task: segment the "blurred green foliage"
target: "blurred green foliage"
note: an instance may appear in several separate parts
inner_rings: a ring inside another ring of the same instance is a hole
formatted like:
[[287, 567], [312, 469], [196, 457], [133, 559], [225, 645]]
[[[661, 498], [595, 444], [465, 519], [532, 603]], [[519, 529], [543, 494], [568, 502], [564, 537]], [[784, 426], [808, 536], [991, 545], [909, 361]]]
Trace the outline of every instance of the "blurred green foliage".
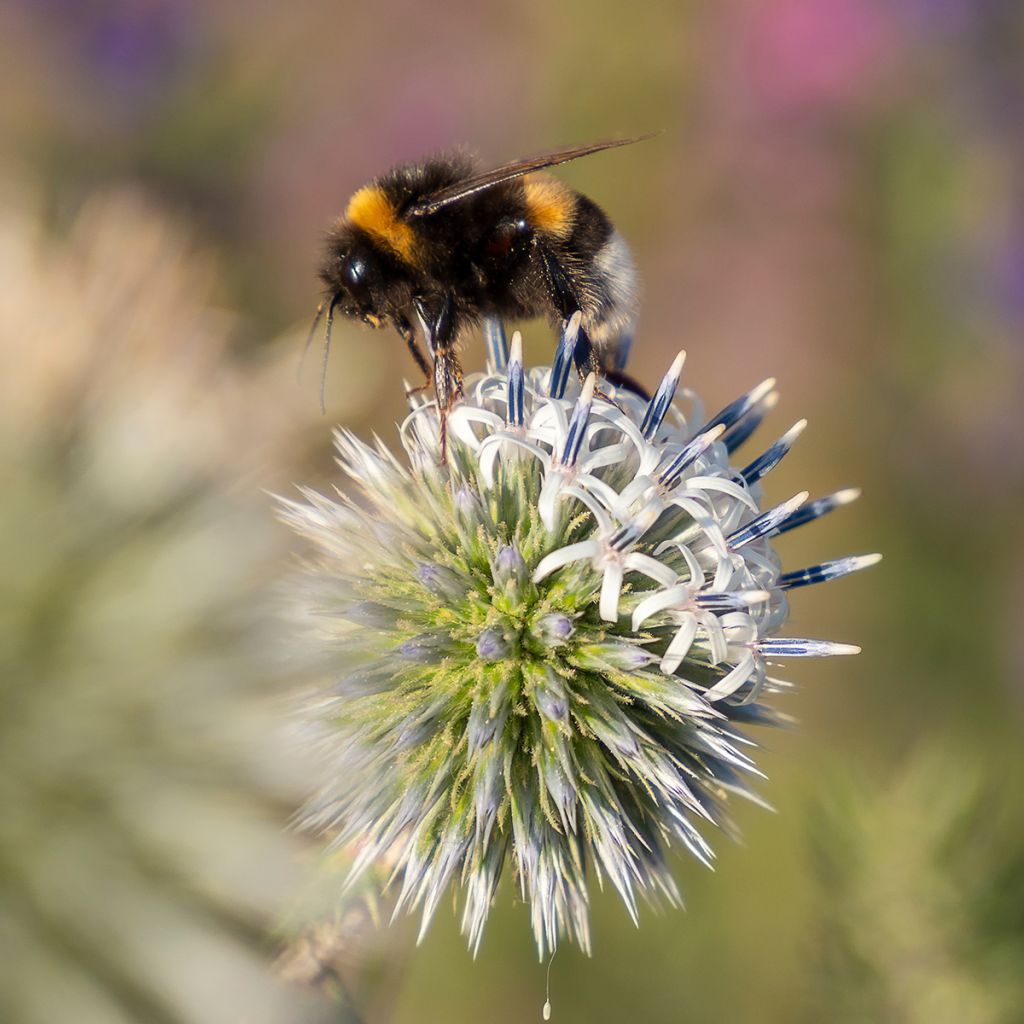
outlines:
[[812, 812], [814, 861], [821, 884], [812, 973], [818, 993], [817, 1019], [907, 1024], [970, 1021], [980, 1024], [1007, 1024], [1020, 1019], [1024, 989], [1024, 827], [1019, 814], [1021, 794], [1019, 765], [997, 778], [970, 749], [951, 756], [959, 741], [952, 734], [944, 743], [933, 740], [879, 780], [845, 770], [836, 772]]

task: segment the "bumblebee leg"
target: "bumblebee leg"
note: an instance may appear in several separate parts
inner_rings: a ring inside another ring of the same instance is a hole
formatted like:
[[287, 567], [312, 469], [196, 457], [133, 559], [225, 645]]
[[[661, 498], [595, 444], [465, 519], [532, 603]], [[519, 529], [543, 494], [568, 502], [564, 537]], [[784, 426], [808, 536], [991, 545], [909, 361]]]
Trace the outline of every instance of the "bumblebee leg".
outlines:
[[[555, 256], [546, 247], [538, 246], [553, 303], [564, 322], [582, 307], [580, 301], [574, 292], [566, 275]], [[601, 374], [602, 370], [592, 343], [585, 329], [581, 325], [573, 357], [579, 376], [583, 379], [591, 372]]]
[[432, 385], [432, 370], [416, 338], [414, 329], [407, 319], [402, 318], [395, 321], [396, 330], [405, 342], [424, 378], [424, 384], [419, 387], [407, 391], [407, 395], [418, 394]]
[[438, 402], [441, 457], [442, 465], [447, 461], [447, 426], [448, 416], [456, 401], [463, 394], [463, 371], [454, 347], [438, 347], [435, 355], [434, 370], [434, 384]]
[[427, 335], [428, 346], [433, 356], [433, 381], [438, 407], [440, 434], [441, 464], [447, 462], [447, 418], [456, 401], [463, 393], [463, 371], [455, 349], [457, 331], [453, 300], [451, 294], [446, 294], [437, 309], [433, 310], [421, 299], [413, 300]]
[[[542, 247], [540, 251], [554, 305], [561, 315], [564, 322], [582, 307], [556, 257]], [[599, 358], [596, 350], [586, 330], [580, 325], [573, 357], [581, 383], [591, 372], [615, 385], [623, 376], [607, 369]], [[594, 394], [618, 408], [617, 403], [599, 387]]]
[[609, 382], [617, 387], [624, 387], [638, 395], [639, 397], [649, 401], [651, 397], [648, 391], [631, 376], [622, 371], [606, 367], [603, 367], [601, 372]]
[[[581, 326], [573, 356], [581, 381], [592, 371], [615, 386], [625, 387], [646, 399], [650, 398], [648, 392], [634, 379], [622, 371], [607, 365], [605, 360], [599, 356], [585, 329]], [[581, 306], [556, 258], [541, 246], [540, 253], [554, 305], [564, 320], [568, 320]], [[599, 396], [611, 401], [598, 390]]]

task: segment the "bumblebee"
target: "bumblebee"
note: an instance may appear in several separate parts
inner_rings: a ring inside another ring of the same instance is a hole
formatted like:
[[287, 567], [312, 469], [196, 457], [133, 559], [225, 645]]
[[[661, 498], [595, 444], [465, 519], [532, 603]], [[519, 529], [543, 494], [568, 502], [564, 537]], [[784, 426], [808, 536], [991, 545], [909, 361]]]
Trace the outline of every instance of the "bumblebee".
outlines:
[[542, 171], [596, 152], [641, 141], [645, 136], [567, 148], [482, 171], [470, 156], [458, 151], [395, 167], [353, 194], [343, 215], [329, 231], [320, 275], [325, 291], [309, 339], [326, 311], [323, 374], [329, 357], [331, 327], [337, 312], [376, 328], [393, 327], [405, 341], [425, 380], [421, 390], [434, 385], [441, 422], [442, 459], [445, 451], [446, 415], [462, 392], [463, 375], [457, 349], [464, 334], [484, 318], [518, 319], [544, 315], [563, 323], [578, 310], [583, 314], [574, 359], [581, 376], [595, 370], [613, 383], [641, 389], [614, 367], [617, 347], [628, 334], [635, 318], [637, 291], [635, 266], [625, 241], [596, 203]]

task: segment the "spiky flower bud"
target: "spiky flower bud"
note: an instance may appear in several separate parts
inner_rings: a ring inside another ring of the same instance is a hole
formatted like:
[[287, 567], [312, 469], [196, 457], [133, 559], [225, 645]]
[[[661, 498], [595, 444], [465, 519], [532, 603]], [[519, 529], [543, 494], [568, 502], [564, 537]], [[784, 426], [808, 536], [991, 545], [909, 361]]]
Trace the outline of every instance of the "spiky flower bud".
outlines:
[[[371, 448], [345, 430], [337, 434], [340, 463], [355, 493], [336, 500], [308, 490], [301, 501], [283, 502], [283, 517], [318, 550], [308, 597], [321, 641], [337, 654], [337, 671], [310, 707], [331, 757], [326, 782], [306, 811], [306, 824], [344, 844], [358, 838], [362, 866], [386, 857], [397, 866], [396, 910], [421, 908], [424, 932], [449, 885], [462, 888], [462, 927], [475, 951], [502, 871], [509, 863], [517, 875], [541, 955], [565, 934], [589, 949], [587, 876], [610, 879], [635, 920], [637, 895], [677, 902], [678, 891], [665, 863], [667, 846], [679, 842], [706, 864], [713, 855], [698, 825], [726, 825], [729, 795], [753, 796], [746, 779], [757, 773], [739, 727], [776, 721], [763, 699], [784, 687], [770, 667], [776, 658], [856, 653], [851, 645], [774, 637], [787, 617], [786, 590], [840, 576], [872, 563], [876, 556], [841, 560], [782, 575], [770, 538], [848, 501], [853, 491], [809, 503], [805, 492], [762, 511], [759, 480], [784, 456], [802, 424], [740, 471], [729, 460], [774, 402], [773, 381], [766, 381], [705, 422], [694, 394], [680, 388], [681, 354], [649, 403], [622, 389], [607, 397], [590, 377], [579, 388], [569, 377], [570, 344], [560, 345], [554, 368], [524, 371], [520, 338], [515, 336], [510, 360], [492, 352], [492, 372], [468, 379], [465, 398], [450, 415], [448, 464], [440, 465], [436, 411], [418, 402], [400, 430], [408, 466], [379, 443]], [[674, 403], [677, 393], [691, 406], [687, 417]]]

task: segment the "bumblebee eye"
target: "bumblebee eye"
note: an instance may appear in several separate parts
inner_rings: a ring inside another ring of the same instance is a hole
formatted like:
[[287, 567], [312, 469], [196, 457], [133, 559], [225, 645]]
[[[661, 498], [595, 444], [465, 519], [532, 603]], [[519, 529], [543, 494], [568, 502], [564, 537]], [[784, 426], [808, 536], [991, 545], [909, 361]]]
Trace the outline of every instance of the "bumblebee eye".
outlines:
[[369, 269], [365, 260], [358, 256], [350, 256], [345, 262], [342, 273], [344, 281], [348, 291], [357, 302], [363, 302], [369, 297], [369, 289], [368, 285]]

